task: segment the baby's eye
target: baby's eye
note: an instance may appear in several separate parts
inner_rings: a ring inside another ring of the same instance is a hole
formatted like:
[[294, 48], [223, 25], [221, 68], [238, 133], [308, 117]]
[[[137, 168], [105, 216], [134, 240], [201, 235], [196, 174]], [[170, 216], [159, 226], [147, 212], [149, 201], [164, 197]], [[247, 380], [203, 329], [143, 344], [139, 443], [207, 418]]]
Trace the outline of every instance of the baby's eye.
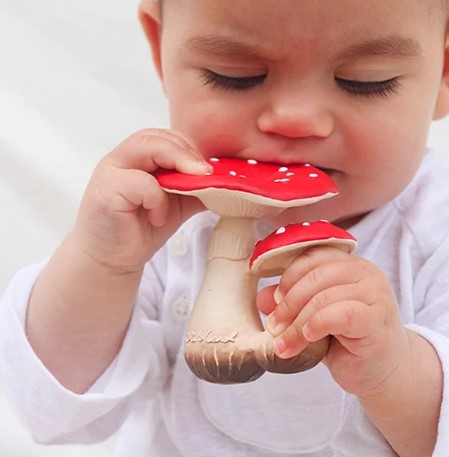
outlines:
[[345, 91], [353, 95], [370, 97], [377, 96], [381, 96], [385, 97], [392, 94], [396, 94], [400, 85], [399, 78], [397, 77], [382, 81], [356, 81], [339, 78], [336, 77], [335, 80], [340, 87]]
[[234, 77], [222, 75], [217, 73], [210, 70], [205, 70], [202, 76], [205, 85], [212, 86], [210, 87], [226, 91], [247, 91], [252, 89], [262, 84], [266, 78], [266, 74], [257, 75], [248, 77]]

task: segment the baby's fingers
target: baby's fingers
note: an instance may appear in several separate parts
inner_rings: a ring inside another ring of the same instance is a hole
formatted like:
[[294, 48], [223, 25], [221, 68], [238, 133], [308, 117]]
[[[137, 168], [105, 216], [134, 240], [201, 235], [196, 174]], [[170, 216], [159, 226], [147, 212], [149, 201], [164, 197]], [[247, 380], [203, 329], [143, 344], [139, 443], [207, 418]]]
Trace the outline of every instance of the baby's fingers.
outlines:
[[[367, 303], [365, 290], [360, 283], [340, 284], [326, 288], [317, 293], [312, 295], [311, 299], [301, 306], [304, 298], [303, 294], [308, 286], [301, 281], [287, 295], [268, 319], [268, 328], [275, 337], [275, 345], [278, 350], [278, 355], [285, 357], [291, 357], [296, 355], [306, 347], [309, 342], [317, 341], [329, 335], [335, 335], [344, 330], [348, 330], [348, 321], [344, 320], [353, 316], [348, 308], [346, 315], [344, 306], [339, 308], [340, 304], [363, 303], [364, 312], [368, 313], [370, 307]], [[367, 331], [370, 327], [365, 325], [365, 320], [361, 320], [363, 326]], [[353, 324], [353, 320], [349, 319], [349, 323]], [[311, 329], [307, 325], [312, 325]], [[296, 308], [300, 309], [299, 313]]]
[[147, 129], [138, 132], [132, 135], [122, 142], [110, 155], [115, 165], [121, 168], [132, 168], [152, 172], [159, 168], [174, 169], [187, 174], [200, 174], [209, 172], [211, 169], [210, 165], [206, 162], [198, 150], [188, 141], [179, 134], [171, 131], [160, 129]]
[[268, 319], [268, 329], [273, 336], [277, 336], [281, 333], [300, 315], [304, 323], [321, 308], [333, 302], [349, 298], [357, 291], [358, 295], [364, 293], [357, 284], [360, 277], [360, 269], [357, 263], [348, 261], [339, 262], [332, 261], [317, 266], [300, 278], [284, 294], [279, 292], [274, 296], [278, 304]]
[[301, 320], [297, 320], [275, 339], [275, 347], [280, 357], [287, 358], [295, 356], [300, 352], [310, 343], [318, 341], [330, 335], [336, 337], [349, 352], [357, 356], [366, 356], [371, 350], [372, 344], [376, 339], [379, 323], [379, 319], [375, 316], [376, 310], [357, 300], [336, 302], [322, 309], [315, 314], [305, 323]]
[[[313, 247], [305, 251], [290, 264], [282, 276], [276, 294], [276, 298], [278, 301], [287, 294], [290, 289], [301, 279], [308, 275], [311, 271], [315, 270], [325, 264], [332, 262], [347, 262], [353, 260], [354, 257], [338, 248], [330, 246], [322, 246], [320, 247]], [[315, 279], [319, 279], [317, 276]]]
[[257, 299], [256, 301], [257, 307], [263, 314], [267, 315], [273, 312], [277, 305], [274, 295], [277, 288], [278, 287], [274, 285], [265, 288], [260, 291], [257, 295]]
[[318, 341], [324, 337], [330, 335], [336, 336], [340, 335], [350, 339], [358, 339], [365, 338], [376, 330], [372, 327], [375, 321], [377, 326], [377, 320], [373, 319], [373, 308], [366, 306], [367, 305], [356, 300], [349, 301], [337, 302], [317, 312], [302, 328], [302, 332], [305, 338], [310, 342]]
[[107, 185], [97, 187], [102, 196], [106, 201], [107, 207], [118, 213], [128, 213], [133, 212], [142, 206], [147, 212], [147, 218], [152, 225], [159, 227], [165, 223], [166, 217], [168, 211], [169, 203], [167, 194], [162, 190], [154, 176], [141, 170], [112, 168], [107, 180], [114, 185]]

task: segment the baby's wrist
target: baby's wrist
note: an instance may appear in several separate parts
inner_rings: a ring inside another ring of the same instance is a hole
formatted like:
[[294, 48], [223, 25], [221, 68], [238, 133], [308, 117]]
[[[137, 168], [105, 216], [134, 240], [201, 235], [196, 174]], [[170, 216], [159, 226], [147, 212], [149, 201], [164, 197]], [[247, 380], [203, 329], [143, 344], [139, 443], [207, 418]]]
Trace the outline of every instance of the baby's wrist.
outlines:
[[379, 380], [371, 386], [365, 391], [356, 394], [361, 403], [366, 406], [370, 405], [381, 406], [384, 402], [388, 404], [390, 399], [400, 395], [407, 387], [411, 378], [413, 377], [413, 345], [410, 333], [404, 327], [404, 336], [401, 348], [397, 350], [392, 358], [390, 369], [384, 369], [384, 373], [379, 376]]
[[90, 272], [94, 275], [98, 275], [107, 278], [141, 275], [145, 264], [126, 264], [121, 262], [117, 262], [113, 257], [109, 258], [94, 249], [89, 249], [89, 243], [84, 243], [77, 237], [75, 233], [71, 233], [64, 241], [60, 247], [66, 251], [67, 258], [83, 266], [83, 270]]

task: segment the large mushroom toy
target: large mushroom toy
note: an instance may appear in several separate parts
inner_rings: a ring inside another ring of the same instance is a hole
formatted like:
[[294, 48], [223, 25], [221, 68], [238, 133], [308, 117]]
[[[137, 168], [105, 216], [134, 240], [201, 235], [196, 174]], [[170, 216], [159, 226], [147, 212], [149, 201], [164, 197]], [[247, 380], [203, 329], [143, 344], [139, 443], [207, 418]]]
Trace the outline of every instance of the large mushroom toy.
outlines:
[[289, 359], [281, 359], [275, 355], [272, 336], [265, 330], [256, 305], [257, 286], [260, 278], [280, 275], [292, 260], [310, 245], [323, 244], [335, 245], [349, 252], [355, 248], [356, 242], [350, 234], [325, 221], [297, 224], [281, 228], [256, 244], [256, 220], [271, 217], [289, 208], [310, 204], [337, 195], [336, 185], [327, 174], [308, 164], [297, 164], [285, 166], [248, 160], [224, 158], [214, 158], [209, 160], [215, 171], [207, 175], [187, 175], [171, 170], [159, 170], [156, 176], [165, 192], [194, 196], [200, 199], [207, 208], [221, 217], [214, 229], [209, 247], [205, 276], [186, 328], [184, 354], [188, 366], [199, 378], [216, 383], [238, 383], [252, 381], [258, 378], [266, 371], [281, 373], [299, 372], [311, 368], [321, 361], [328, 349], [329, 337], [311, 344], [297, 356]]

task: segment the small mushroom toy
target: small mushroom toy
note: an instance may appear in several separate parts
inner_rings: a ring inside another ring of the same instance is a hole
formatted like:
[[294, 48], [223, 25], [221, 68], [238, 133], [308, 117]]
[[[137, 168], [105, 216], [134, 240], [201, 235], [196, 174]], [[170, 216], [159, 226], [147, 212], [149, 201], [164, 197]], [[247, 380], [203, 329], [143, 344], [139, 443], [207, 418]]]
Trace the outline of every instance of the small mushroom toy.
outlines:
[[249, 267], [252, 272], [262, 277], [278, 276], [282, 274], [286, 267], [291, 261], [302, 253], [307, 248], [318, 245], [332, 245], [341, 249], [349, 253], [353, 252], [357, 246], [355, 238], [344, 230], [324, 220], [313, 222], [305, 222], [298, 224], [292, 224], [279, 228], [264, 239], [256, 243], [253, 254], [249, 262]]
[[159, 170], [156, 176], [161, 186], [166, 192], [195, 196], [210, 210], [221, 217], [214, 229], [209, 247], [205, 276], [186, 328], [184, 353], [187, 364], [196, 376], [209, 382], [229, 384], [253, 381], [261, 376], [264, 372], [291, 373], [307, 370], [321, 361], [328, 349], [330, 337], [311, 344], [297, 356], [289, 359], [281, 359], [275, 355], [272, 336], [265, 330], [256, 304], [257, 286], [260, 278], [281, 275], [290, 262], [308, 247], [319, 244], [334, 245], [352, 253], [356, 246], [356, 241], [350, 234], [326, 221], [294, 224], [278, 229], [263, 240], [256, 242], [256, 223], [258, 219], [272, 217], [288, 208], [310, 204], [334, 196], [338, 193], [336, 185], [327, 174], [308, 164], [298, 164], [285, 166], [248, 160], [224, 158], [209, 159], [215, 170], [209, 175], [187, 175], [171, 170]]

